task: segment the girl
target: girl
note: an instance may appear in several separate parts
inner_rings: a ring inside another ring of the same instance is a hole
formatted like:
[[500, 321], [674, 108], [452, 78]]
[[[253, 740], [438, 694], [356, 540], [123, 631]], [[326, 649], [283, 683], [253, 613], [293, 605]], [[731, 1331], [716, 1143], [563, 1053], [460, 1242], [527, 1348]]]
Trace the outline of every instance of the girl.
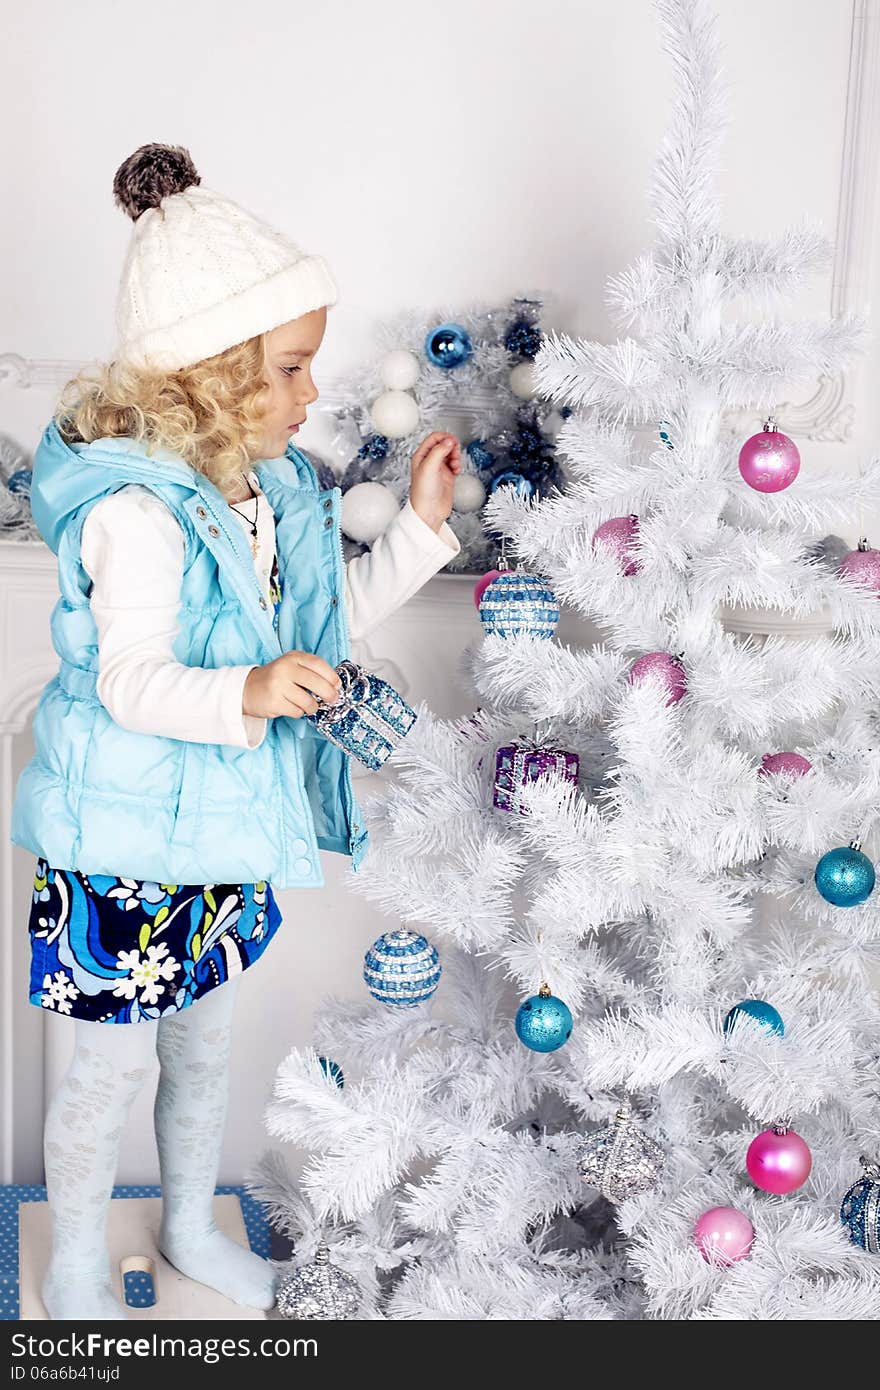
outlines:
[[231, 202], [202, 187], [187, 151], [147, 144], [123, 162], [113, 192], [135, 225], [120, 285], [115, 358], [96, 375], [71, 382], [33, 460], [32, 508], [40, 533], [58, 555], [60, 594], [51, 626], [61, 668], [42, 693], [34, 721], [35, 756], [19, 778], [11, 838], [38, 856], [31, 916], [31, 1002], [77, 1021], [74, 1059], [46, 1115], [44, 1155], [54, 1243], [42, 1295], [52, 1319], [125, 1318], [113, 1292], [106, 1246], [106, 1220], [123, 1122], [156, 1053], [161, 1067], [154, 1113], [164, 1202], [158, 1248], [176, 1268], [242, 1304], [269, 1309], [275, 1300], [273, 1267], [218, 1232], [211, 1214], [225, 1114], [232, 1009], [240, 975], [263, 954], [280, 923], [273, 887], [322, 885], [319, 848], [350, 854], [356, 869], [368, 838], [352, 792], [347, 758], [302, 718], [339, 694], [336, 665], [349, 654], [349, 640], [380, 623], [459, 550], [447, 519], [461, 451], [453, 435], [430, 434], [413, 455], [410, 499], [369, 554], [343, 565], [339, 532], [340, 490], [319, 492], [313, 468], [292, 440], [318, 395], [310, 372], [338, 291], [326, 264]]

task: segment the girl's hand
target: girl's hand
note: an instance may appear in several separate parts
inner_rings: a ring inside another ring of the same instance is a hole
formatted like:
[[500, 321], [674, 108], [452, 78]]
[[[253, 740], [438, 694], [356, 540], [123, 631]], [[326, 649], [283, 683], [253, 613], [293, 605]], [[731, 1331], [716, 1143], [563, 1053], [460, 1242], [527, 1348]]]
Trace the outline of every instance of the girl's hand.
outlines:
[[341, 691], [341, 682], [336, 670], [318, 655], [294, 650], [251, 670], [244, 682], [242, 704], [244, 715], [267, 718], [283, 715], [293, 718], [316, 713], [319, 707], [316, 695], [328, 703], [335, 702]]
[[413, 509], [432, 530], [438, 532], [452, 511], [454, 482], [462, 467], [460, 442], [456, 436], [448, 432], [434, 431], [424, 439], [412, 457], [410, 499]]

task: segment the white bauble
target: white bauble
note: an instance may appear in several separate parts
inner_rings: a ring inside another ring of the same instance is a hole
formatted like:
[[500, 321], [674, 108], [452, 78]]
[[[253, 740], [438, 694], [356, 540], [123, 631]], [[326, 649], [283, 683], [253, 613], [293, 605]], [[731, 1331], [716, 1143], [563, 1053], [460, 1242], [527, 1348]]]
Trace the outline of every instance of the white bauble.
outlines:
[[411, 351], [399, 349], [387, 354], [380, 365], [380, 373], [383, 384], [389, 389], [407, 391], [417, 383], [420, 372], [419, 360]]
[[566, 422], [563, 416], [557, 409], [553, 409], [548, 413], [543, 422], [542, 427], [542, 431], [547, 438], [554, 443], [557, 439], [560, 431]]
[[340, 528], [351, 540], [371, 544], [379, 537], [398, 513], [400, 504], [392, 491], [378, 482], [367, 481], [355, 485], [342, 495]]
[[486, 491], [484, 485], [476, 475], [471, 473], [462, 473], [455, 480], [453, 492], [453, 506], [455, 510], [464, 513], [477, 512], [485, 501]]
[[418, 406], [414, 398], [406, 392], [399, 390], [389, 390], [384, 392], [373, 402], [370, 412], [371, 421], [376, 431], [390, 439], [402, 438], [414, 432], [418, 426], [420, 417]]
[[536, 393], [536, 388], [534, 380], [534, 372], [532, 363], [527, 361], [519, 364], [510, 371], [509, 380], [510, 388], [515, 395], [522, 399], [531, 399]]

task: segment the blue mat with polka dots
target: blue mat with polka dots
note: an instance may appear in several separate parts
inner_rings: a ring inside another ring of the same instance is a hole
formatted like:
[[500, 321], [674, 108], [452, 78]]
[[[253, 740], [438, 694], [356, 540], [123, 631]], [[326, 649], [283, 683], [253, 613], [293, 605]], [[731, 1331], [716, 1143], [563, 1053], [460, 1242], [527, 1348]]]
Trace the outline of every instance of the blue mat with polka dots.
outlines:
[[[47, 1196], [46, 1185], [0, 1185], [0, 1320], [19, 1320], [18, 1267], [18, 1210], [20, 1201], [45, 1201]], [[250, 1248], [264, 1258], [269, 1258], [271, 1234], [264, 1207], [241, 1186], [221, 1185], [216, 1188], [216, 1194], [238, 1194]], [[125, 1276], [126, 1302], [131, 1306], [150, 1306], [154, 1302], [151, 1276], [133, 1272]], [[113, 1198], [157, 1197], [161, 1192], [160, 1187], [152, 1185], [118, 1185], [113, 1188]]]

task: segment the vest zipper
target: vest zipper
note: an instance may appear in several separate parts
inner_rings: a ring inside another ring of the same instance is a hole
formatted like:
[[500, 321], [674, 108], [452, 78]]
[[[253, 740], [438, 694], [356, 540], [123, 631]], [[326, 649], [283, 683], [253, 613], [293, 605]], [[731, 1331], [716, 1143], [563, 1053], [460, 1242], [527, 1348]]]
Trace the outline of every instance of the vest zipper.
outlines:
[[[344, 602], [345, 559], [342, 540], [341, 528], [338, 517], [334, 512], [334, 524], [339, 562], [339, 570], [337, 576], [337, 591], [338, 601], [336, 605], [336, 611], [342, 626], [346, 654], [350, 653], [350, 636]], [[342, 782], [343, 792], [343, 802], [348, 828], [350, 849], [354, 828], [352, 824], [354, 796], [350, 768], [351, 761], [350, 756], [343, 754], [344, 765]], [[341, 490], [337, 487], [333, 492], [338, 492], [341, 504]], [[359, 826], [356, 828], [359, 834], [364, 828]]]
[[[245, 567], [249, 575], [253, 580], [261, 611], [265, 613], [271, 627], [280, 651], [280, 643], [277, 632], [268, 616], [268, 609], [263, 609], [261, 600], [265, 597], [260, 586], [253, 563], [252, 558], [248, 556], [248, 563]], [[227, 529], [224, 519], [212, 509], [212, 513], [219, 524], [219, 528], [223, 533], [237, 557], [241, 560], [241, 555], [237, 549], [237, 545], [240, 541], [244, 545], [240, 531], [235, 537], [233, 532]], [[210, 498], [205, 500], [210, 502]]]
[[[281, 821], [279, 837], [283, 859], [282, 868], [283, 879], [287, 879], [289, 872], [288, 835], [284, 817], [284, 771], [281, 766], [277, 739], [272, 742], [272, 756], [277, 786], [280, 790], [279, 813]], [[302, 788], [304, 800], [307, 804], [308, 796], [304, 782], [301, 757], [296, 738], [291, 736], [290, 745], [298, 782]], [[217, 515], [216, 518], [234, 553], [238, 554], [236, 546], [239, 541], [243, 543], [240, 528], [236, 528], [238, 534], [228, 531], [223, 517]], [[253, 564], [252, 558], [248, 555], [248, 571], [252, 578], [260, 600], [264, 597]], [[280, 653], [281, 647], [278, 632], [272, 624], [273, 634]]]

